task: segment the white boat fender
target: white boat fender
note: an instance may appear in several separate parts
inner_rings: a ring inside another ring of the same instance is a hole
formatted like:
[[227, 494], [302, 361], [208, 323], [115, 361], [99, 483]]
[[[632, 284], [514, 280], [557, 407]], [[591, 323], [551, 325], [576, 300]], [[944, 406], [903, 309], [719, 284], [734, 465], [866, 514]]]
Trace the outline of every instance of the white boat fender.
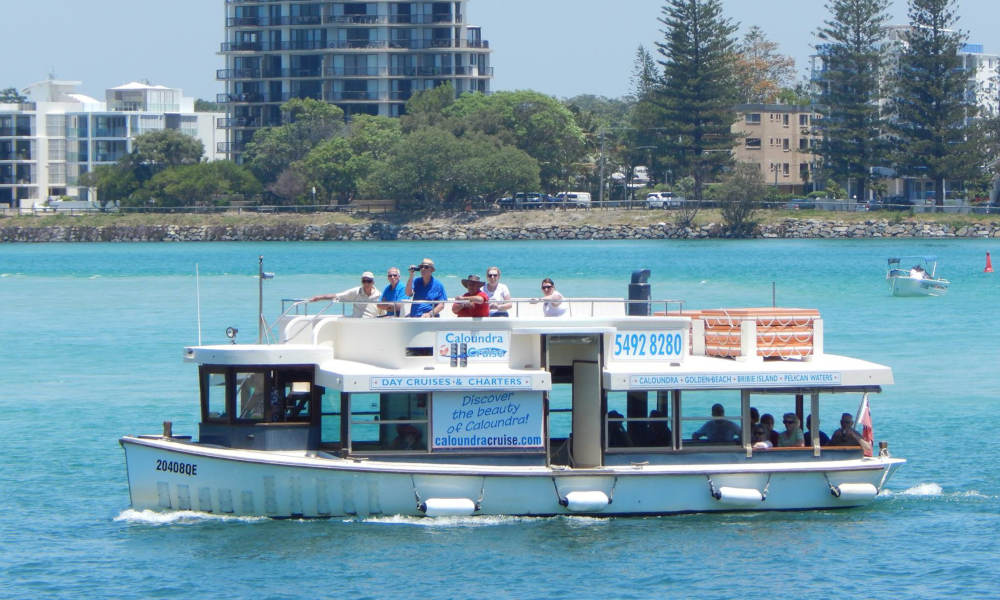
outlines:
[[723, 486], [718, 489], [716, 499], [725, 504], [736, 506], [751, 506], [759, 504], [765, 500], [764, 496], [759, 490], [751, 488], [740, 488], [727, 486]]
[[466, 498], [429, 498], [418, 505], [418, 509], [426, 515], [430, 517], [451, 516], [472, 516], [479, 508], [473, 500]]
[[843, 483], [835, 486], [831, 484], [831, 494], [839, 499], [847, 501], [871, 501], [878, 494], [878, 490], [873, 484], [867, 483]]
[[707, 475], [711, 496], [722, 503], [735, 506], [753, 506], [766, 500], [771, 478], [770, 474], [763, 491], [753, 488], [741, 488], [729, 486], [724, 486], [716, 487], [710, 476]]
[[565, 497], [560, 499], [559, 503], [572, 512], [584, 512], [589, 513], [596, 512], [600, 512], [610, 504], [610, 498], [603, 491], [574, 491], [567, 493]]

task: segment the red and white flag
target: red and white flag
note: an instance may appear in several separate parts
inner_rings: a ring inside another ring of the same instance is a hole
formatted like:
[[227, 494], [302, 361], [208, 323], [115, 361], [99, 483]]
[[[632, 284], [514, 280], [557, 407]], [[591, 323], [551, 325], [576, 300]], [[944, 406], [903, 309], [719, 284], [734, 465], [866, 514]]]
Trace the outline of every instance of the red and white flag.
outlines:
[[861, 425], [862, 429], [861, 434], [862, 438], [869, 443], [868, 447], [863, 448], [864, 456], [872, 456], [873, 440], [873, 430], [868, 399], [868, 395], [864, 394], [856, 422]]

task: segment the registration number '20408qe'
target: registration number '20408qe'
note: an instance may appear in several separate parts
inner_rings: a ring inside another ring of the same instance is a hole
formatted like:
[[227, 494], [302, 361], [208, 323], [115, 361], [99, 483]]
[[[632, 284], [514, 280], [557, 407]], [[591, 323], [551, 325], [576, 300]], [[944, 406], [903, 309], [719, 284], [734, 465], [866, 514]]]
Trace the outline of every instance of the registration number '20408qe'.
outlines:
[[681, 357], [684, 347], [684, 336], [679, 332], [633, 331], [623, 331], [615, 334], [614, 341], [613, 356], [618, 359], [663, 359]]
[[173, 461], [169, 461], [161, 459], [157, 459], [156, 462], [155, 470], [190, 476], [197, 476], [197, 465], [195, 464]]

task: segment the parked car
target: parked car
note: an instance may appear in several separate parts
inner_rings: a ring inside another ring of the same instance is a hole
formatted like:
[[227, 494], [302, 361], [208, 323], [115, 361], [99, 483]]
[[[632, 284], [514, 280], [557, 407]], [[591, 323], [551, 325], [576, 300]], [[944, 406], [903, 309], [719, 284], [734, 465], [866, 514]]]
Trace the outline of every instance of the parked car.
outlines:
[[884, 210], [910, 210], [913, 205], [913, 201], [908, 199], [904, 196], [888, 196], [890, 197], [876, 198], [866, 204], [869, 211]]
[[815, 200], [804, 198], [793, 198], [785, 203], [784, 208], [787, 210], [810, 210], [815, 208]]
[[584, 208], [589, 208], [592, 204], [591, 194], [588, 192], [564, 192], [557, 194], [556, 199], [560, 204], [567, 206], [572, 206]]
[[681, 206], [685, 199], [679, 196], [675, 196], [673, 192], [651, 192], [647, 194], [645, 203], [647, 208], [654, 209], [676, 208]]

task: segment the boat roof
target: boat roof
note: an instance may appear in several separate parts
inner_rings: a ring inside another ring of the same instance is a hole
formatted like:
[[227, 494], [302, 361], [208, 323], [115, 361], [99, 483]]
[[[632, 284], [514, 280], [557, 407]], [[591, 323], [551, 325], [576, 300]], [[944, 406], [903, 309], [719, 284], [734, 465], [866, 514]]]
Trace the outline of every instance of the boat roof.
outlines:
[[[601, 349], [602, 387], [615, 391], [670, 389], [724, 389], [840, 391], [875, 390], [894, 381], [890, 367], [860, 359], [824, 353], [822, 320], [816, 311], [774, 308], [724, 309], [655, 316], [625, 316], [623, 300], [621, 314], [555, 318], [510, 318], [368, 319], [329, 315], [287, 315], [278, 324], [279, 344], [228, 344], [187, 347], [185, 360], [209, 365], [258, 367], [264, 365], [314, 366], [317, 384], [347, 392], [428, 391], [551, 390], [554, 370], [574, 364], [574, 344], [597, 344]], [[660, 340], [660, 356], [624, 351], [619, 346], [629, 340], [648, 339], [652, 345], [654, 336]], [[673, 340], [676, 352], [664, 358], [662, 340]], [[463, 361], [454, 355], [461, 348]]]
[[915, 260], [927, 263], [932, 263], [937, 261], [937, 257], [934, 255], [903, 255], [905, 256], [891, 257], [887, 260], [891, 264], [897, 264], [904, 260], [907, 261], [911, 261]]

